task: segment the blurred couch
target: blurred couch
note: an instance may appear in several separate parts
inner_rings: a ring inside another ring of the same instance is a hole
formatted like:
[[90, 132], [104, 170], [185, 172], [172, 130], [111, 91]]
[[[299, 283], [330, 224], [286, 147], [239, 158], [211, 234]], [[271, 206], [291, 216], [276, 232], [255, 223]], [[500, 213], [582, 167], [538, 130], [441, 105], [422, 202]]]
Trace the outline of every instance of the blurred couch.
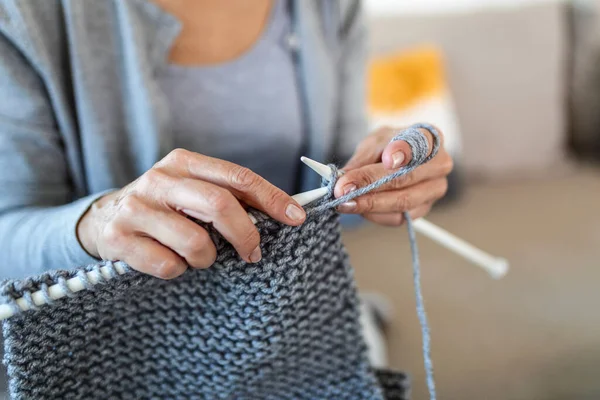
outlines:
[[459, 122], [462, 145], [459, 163], [468, 177], [487, 180], [520, 177], [542, 177], [551, 169], [555, 171], [568, 166], [566, 154], [567, 130], [567, 93], [570, 56], [569, 8], [565, 2], [553, 1], [501, 8], [481, 7], [475, 10], [450, 13], [440, 13], [389, 15], [369, 15], [370, 53], [377, 56], [398, 52], [423, 43], [432, 43], [443, 49], [449, 82]]
[[570, 9], [570, 15], [571, 27], [570, 31], [572, 44], [570, 53], [572, 61], [569, 77], [570, 81], [569, 91], [570, 95], [569, 100], [569, 143], [577, 155], [596, 160], [600, 160], [600, 26], [600, 0], [574, 0]]

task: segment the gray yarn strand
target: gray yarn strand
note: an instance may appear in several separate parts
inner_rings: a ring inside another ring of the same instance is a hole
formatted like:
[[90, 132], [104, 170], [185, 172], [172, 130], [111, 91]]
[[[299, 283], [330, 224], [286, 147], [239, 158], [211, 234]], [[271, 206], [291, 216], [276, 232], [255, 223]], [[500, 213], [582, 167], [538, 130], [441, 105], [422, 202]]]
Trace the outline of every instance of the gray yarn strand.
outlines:
[[[358, 189], [337, 199], [324, 202], [311, 209], [309, 212], [319, 212], [325, 209], [336, 207], [355, 198], [382, 186], [401, 176], [405, 175], [433, 158], [438, 152], [440, 145], [440, 139], [439, 132], [432, 125], [422, 123], [413, 125], [402, 131], [391, 140], [395, 141], [402, 140], [408, 143], [412, 152], [412, 159], [407, 165], [367, 186]], [[433, 366], [430, 354], [430, 332], [425, 309], [420, 280], [420, 266], [418, 250], [413, 224], [408, 212], [404, 212], [404, 217], [406, 221], [412, 255], [413, 271], [413, 283], [415, 291], [417, 313], [421, 328], [422, 336], [422, 349], [427, 385], [431, 400], [436, 400], [435, 383], [433, 373]], [[330, 165], [333, 171], [333, 175], [330, 180], [328, 186], [331, 197], [338, 177], [337, 167]], [[431, 152], [428, 156], [428, 140], [418, 129], [425, 129], [433, 135], [433, 147]]]
[[[317, 213], [329, 208], [333, 208], [380, 187], [399, 177], [407, 174], [433, 158], [438, 152], [440, 145], [439, 133], [433, 126], [423, 123], [416, 124], [402, 131], [391, 140], [393, 141], [402, 140], [407, 142], [411, 148], [412, 154], [412, 159], [407, 165], [398, 169], [392, 173], [366, 186], [357, 189], [345, 195], [333, 200], [324, 202], [310, 209], [308, 213]], [[418, 129], [425, 129], [431, 133], [434, 139], [432, 153], [428, 155], [428, 142], [425, 136]], [[334, 187], [337, 180], [337, 176], [333, 176], [329, 182], [330, 187]], [[332, 188], [329, 192], [332, 193]]]
[[424, 362], [424, 366], [426, 374], [426, 382], [431, 400], [436, 400], [436, 392], [433, 371], [433, 366], [430, 353], [430, 330], [427, 319], [422, 292], [420, 273], [420, 262], [416, 236], [411, 218], [408, 213], [404, 213], [404, 217], [406, 221], [412, 257], [413, 269], [413, 283], [415, 291], [417, 316], [421, 327], [422, 341], [422, 351]]
[[[65, 271], [53, 271], [23, 280], [7, 281], [0, 285], [0, 299], [20, 313], [3, 322], [5, 352], [4, 361], [8, 370], [11, 398], [18, 400], [159, 398], [176, 400], [215, 399], [313, 400], [320, 399], [375, 400], [406, 400], [409, 392], [408, 381], [404, 374], [372, 370], [360, 322], [359, 301], [350, 264], [342, 242], [338, 215], [333, 208], [412, 170], [435, 155], [439, 140], [434, 127], [416, 125], [400, 133], [396, 140], [407, 140], [413, 152], [413, 160], [387, 177], [340, 199], [332, 200], [335, 179], [329, 184], [330, 196], [308, 208], [306, 222], [298, 227], [287, 226], [256, 212], [263, 259], [254, 265], [244, 262], [230, 244], [211, 227], [207, 226], [217, 249], [217, 259], [211, 268], [201, 270], [189, 269], [177, 279], [165, 281], [134, 271], [92, 285], [84, 272], [99, 272], [101, 267], [115, 268], [111, 262]], [[410, 218], [406, 216], [413, 254], [417, 311], [423, 327], [425, 362], [431, 396], [435, 399], [429, 347], [429, 335], [420, 288], [418, 254]], [[14, 300], [23, 297], [32, 302], [31, 293], [58, 283], [66, 289], [66, 297], [27, 312], [21, 312]], [[73, 293], [67, 290], [66, 281], [77, 276], [88, 290]], [[435, 137], [432, 155], [427, 156], [427, 143], [419, 128], [428, 129]]]

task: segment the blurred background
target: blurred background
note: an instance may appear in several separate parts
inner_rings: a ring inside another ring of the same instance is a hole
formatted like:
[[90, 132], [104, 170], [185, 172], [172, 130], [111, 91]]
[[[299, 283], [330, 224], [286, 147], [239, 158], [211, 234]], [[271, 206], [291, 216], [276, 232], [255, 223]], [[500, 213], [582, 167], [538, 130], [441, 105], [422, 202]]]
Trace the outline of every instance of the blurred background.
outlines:
[[[427, 219], [491, 253], [509, 259], [512, 268], [502, 280], [492, 280], [484, 271], [424, 237], [418, 236], [422, 265], [422, 283], [432, 336], [432, 353], [439, 399], [534, 400], [577, 400], [600, 399], [600, 267], [600, 33], [600, 0], [364, 0], [370, 29], [369, 106], [372, 129], [380, 125], [406, 125], [420, 120], [437, 124], [445, 133], [447, 146], [456, 160], [448, 194]], [[413, 399], [426, 399], [419, 324], [416, 315], [406, 229], [390, 229], [367, 224], [347, 224], [344, 235], [361, 291], [385, 295], [391, 306], [387, 330], [389, 366], [407, 371], [413, 378]]]
[[[600, 96], [600, 0], [575, 1], [491, 0], [365, 0], [370, 31], [369, 102], [372, 125], [408, 123], [423, 119], [441, 126], [456, 162], [448, 197], [427, 219], [493, 254], [507, 258], [512, 266], [507, 276], [495, 282], [481, 269], [419, 235], [422, 264], [422, 282], [432, 335], [432, 355], [440, 399], [533, 400], [600, 399], [600, 235]], [[425, 389], [419, 326], [415, 311], [409, 249], [405, 230], [362, 225], [345, 230], [345, 237], [361, 290], [386, 295], [392, 306], [388, 333], [390, 366], [408, 371], [414, 380], [413, 399], [428, 399]]]

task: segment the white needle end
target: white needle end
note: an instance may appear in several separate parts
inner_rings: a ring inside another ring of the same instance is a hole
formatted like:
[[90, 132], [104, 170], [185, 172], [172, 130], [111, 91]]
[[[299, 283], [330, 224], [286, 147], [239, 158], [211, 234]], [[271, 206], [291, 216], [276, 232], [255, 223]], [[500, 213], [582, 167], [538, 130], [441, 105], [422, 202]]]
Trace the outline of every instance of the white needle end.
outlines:
[[491, 267], [487, 270], [494, 279], [500, 279], [504, 277], [507, 273], [509, 269], [509, 264], [508, 260], [505, 259], [500, 257], [497, 257], [495, 263], [491, 265]]
[[422, 218], [413, 221], [413, 225], [416, 231], [427, 236], [438, 243], [475, 264], [481, 267], [489, 273], [494, 279], [499, 279], [506, 275], [509, 268], [509, 264], [507, 260], [503, 258], [491, 255], [437, 226]]
[[316, 189], [294, 195], [291, 197], [295, 200], [302, 206], [306, 205], [327, 195], [328, 193], [328, 187], [322, 187], [317, 189]]
[[323, 164], [302, 155], [301, 160], [301, 161], [321, 176], [328, 181], [329, 181], [330, 178], [332, 174], [332, 172], [331, 168], [326, 165]]

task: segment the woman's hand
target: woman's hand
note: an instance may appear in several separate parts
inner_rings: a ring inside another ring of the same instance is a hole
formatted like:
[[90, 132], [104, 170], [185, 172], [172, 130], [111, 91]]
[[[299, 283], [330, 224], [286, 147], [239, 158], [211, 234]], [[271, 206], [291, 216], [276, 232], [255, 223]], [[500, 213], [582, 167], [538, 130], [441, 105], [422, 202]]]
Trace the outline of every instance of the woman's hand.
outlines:
[[[453, 164], [451, 158], [444, 148], [442, 139], [441, 146], [436, 156], [427, 163], [379, 188], [339, 206], [339, 210], [345, 213], [362, 214], [366, 219], [382, 225], [397, 226], [404, 222], [403, 212], [408, 211], [411, 218], [418, 218], [427, 214], [435, 201], [443, 197], [447, 189], [447, 176], [452, 169]], [[384, 127], [372, 134], [359, 144], [353, 156], [343, 169], [345, 173], [337, 182], [334, 193], [337, 198], [359, 187], [365, 186], [391, 173], [395, 169], [408, 164], [412, 157], [410, 146], [404, 141], [389, 142], [400, 130]], [[428, 137], [430, 153], [432, 149], [433, 137], [426, 129], [420, 129]]]
[[228, 162], [184, 150], [178, 149], [173, 151], [138, 179], [120, 190], [111, 193], [97, 200], [79, 222], [77, 229], [79, 240], [88, 253], [104, 260], [122, 260], [139, 271], [165, 279], [173, 278], [183, 273], [189, 265], [194, 268], [207, 268], [215, 262], [216, 249], [207, 231], [185, 216], [190, 216], [213, 225], [234, 247], [241, 257], [248, 262], [258, 262], [261, 258], [259, 233], [247, 214], [242, 202], [264, 212], [280, 222], [290, 225], [299, 225], [305, 220], [305, 212], [291, 197], [248, 169]]

